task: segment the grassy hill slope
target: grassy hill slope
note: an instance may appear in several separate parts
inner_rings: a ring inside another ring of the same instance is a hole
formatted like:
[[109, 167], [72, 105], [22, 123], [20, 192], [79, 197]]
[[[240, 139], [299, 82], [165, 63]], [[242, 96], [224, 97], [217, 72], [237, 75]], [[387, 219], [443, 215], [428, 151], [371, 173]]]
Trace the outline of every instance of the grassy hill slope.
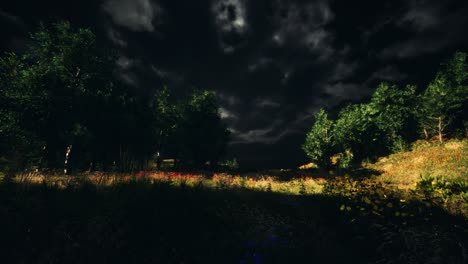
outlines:
[[410, 151], [402, 152], [398, 153], [382, 158], [377, 162], [373, 164], [365, 164], [365, 167], [382, 172], [378, 179], [388, 184], [396, 185], [402, 189], [406, 189], [410, 188], [420, 181], [422, 176], [431, 176], [437, 178], [442, 178], [451, 182], [464, 180], [468, 180], [468, 140], [451, 140], [441, 144], [436, 142], [420, 141], [414, 143]]

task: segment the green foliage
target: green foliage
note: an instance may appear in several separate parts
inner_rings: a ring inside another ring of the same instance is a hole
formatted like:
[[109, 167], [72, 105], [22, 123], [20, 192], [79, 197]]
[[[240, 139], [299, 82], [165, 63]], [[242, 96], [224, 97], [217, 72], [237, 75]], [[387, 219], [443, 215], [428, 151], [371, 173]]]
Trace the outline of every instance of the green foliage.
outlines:
[[0, 81], [1, 85], [0, 98], [9, 102], [2, 107], [1, 118], [5, 127], [1, 129], [2, 137], [10, 140], [4, 155], [15, 157], [14, 150], [21, 150], [17, 155], [27, 162], [23, 162], [22, 167], [28, 163], [43, 166], [57, 167], [62, 162], [67, 146], [75, 145], [74, 149], [80, 153], [84, 148], [99, 145], [94, 141], [100, 132], [108, 133], [106, 120], [97, 120], [95, 113], [104, 114], [103, 103], [110, 97], [113, 85], [111, 81], [113, 66], [112, 57], [99, 49], [96, 45], [94, 35], [90, 30], [84, 29], [73, 30], [68, 22], [54, 24], [49, 30], [42, 26], [40, 30], [31, 35], [31, 44], [28, 51], [21, 57], [14, 54], [8, 54], [0, 59], [1, 72]]
[[335, 124], [333, 134], [336, 140], [336, 144], [343, 154], [346, 149], [354, 154], [356, 161], [360, 161], [365, 158], [377, 156], [393, 151], [400, 151], [406, 149], [406, 142], [404, 138], [409, 138], [411, 133], [407, 132], [413, 122], [413, 118], [411, 106], [415, 98], [415, 86], [408, 86], [404, 89], [400, 89], [396, 86], [383, 83], [378, 86], [367, 105], [363, 103], [349, 106], [341, 110]]
[[422, 174], [420, 180], [416, 184], [416, 191], [422, 193], [425, 197], [430, 198], [438, 197], [443, 199], [445, 201], [455, 196], [459, 196], [467, 202], [468, 194], [468, 181], [464, 180], [450, 181], [443, 177], [434, 177], [426, 173], [427, 174]]
[[394, 151], [401, 151], [406, 149], [404, 137], [408, 138], [412, 133], [410, 129], [415, 129], [410, 126], [414, 124], [413, 115], [413, 110], [416, 99], [415, 92], [417, 87], [408, 85], [403, 89], [398, 88], [396, 85], [390, 85], [386, 83], [381, 83], [373, 94], [368, 106], [369, 108], [370, 116], [375, 123], [376, 127], [383, 133], [390, 149]]
[[0, 58], [0, 157], [9, 160], [3, 167], [16, 171], [32, 166], [71, 170], [72, 165], [75, 169], [88, 170], [140, 170], [147, 167], [148, 161], [156, 154], [159, 164], [163, 155], [167, 154], [183, 159], [188, 163], [204, 164], [208, 160], [214, 164], [224, 152], [227, 144], [228, 136], [227, 129], [220, 119], [214, 94], [206, 91], [195, 92], [188, 101], [174, 100], [168, 89], [164, 87], [155, 92], [139, 92], [120, 81], [115, 75], [115, 52], [98, 45], [95, 35], [88, 29], [75, 29], [67, 22], [61, 22], [48, 27], [41, 25], [38, 31], [32, 33], [29, 47], [26, 53], [20, 56], [9, 52]]
[[[351, 165], [358, 165], [362, 161], [366, 159], [373, 160], [377, 157], [387, 154], [390, 146], [394, 144], [389, 144], [390, 138], [386, 136], [387, 134], [379, 125], [379, 120], [383, 115], [382, 111], [374, 104], [369, 103], [367, 104], [362, 103], [360, 104], [349, 105], [341, 110], [339, 114], [333, 131], [337, 152], [341, 152], [340, 157], [346, 159], [341, 162], [341, 165], [346, 164], [345, 168]], [[396, 136], [393, 138], [397, 139], [400, 137]]]
[[195, 90], [190, 97], [188, 101], [181, 106], [181, 119], [176, 132], [178, 150], [177, 148], [178, 157], [187, 165], [199, 167], [205, 165], [208, 161], [211, 166], [216, 166], [221, 158], [225, 153], [230, 133], [227, 128], [226, 124], [222, 120], [219, 111], [219, 106], [216, 97], [214, 93], [206, 90]]
[[322, 108], [315, 116], [315, 122], [311, 129], [307, 134], [305, 142], [302, 148], [311, 161], [320, 167], [324, 167], [326, 168], [330, 167], [330, 157], [332, 153], [333, 141], [332, 137], [333, 121], [329, 120], [327, 112]]
[[353, 157], [354, 156], [350, 149], [348, 149], [339, 154], [338, 165], [339, 168], [344, 169], [348, 169], [352, 167]]
[[462, 131], [462, 135], [466, 134], [466, 127], [465, 129], [466, 118], [465, 113], [467, 108], [468, 88], [468, 70], [467, 53], [457, 52], [448, 62], [444, 67], [442, 71], [438, 72], [435, 78], [419, 97], [419, 105], [417, 112], [419, 123], [425, 134], [426, 138], [437, 136], [441, 143], [446, 135], [455, 135], [457, 130]]
[[239, 163], [236, 158], [232, 158], [234, 159], [224, 161], [221, 165], [221, 167], [230, 172], [234, 172], [240, 169]]
[[[467, 53], [457, 52], [448, 62], [429, 85], [421, 94], [416, 94], [416, 86], [408, 85], [403, 88], [387, 83], [382, 83], [376, 88], [369, 101], [358, 104], [351, 104], [341, 109], [335, 121], [329, 120], [317, 119], [311, 131], [307, 135], [303, 148], [311, 160], [323, 166], [327, 163], [329, 157], [335, 154], [337, 159], [336, 165], [340, 168], [348, 168], [365, 160], [372, 160], [390, 153], [407, 150], [411, 142], [417, 139], [417, 131], [420, 126], [428, 139], [436, 135], [441, 143], [446, 136], [467, 136], [465, 112], [466, 113], [468, 99], [468, 74]], [[331, 127], [331, 132], [324, 136], [324, 127]]]

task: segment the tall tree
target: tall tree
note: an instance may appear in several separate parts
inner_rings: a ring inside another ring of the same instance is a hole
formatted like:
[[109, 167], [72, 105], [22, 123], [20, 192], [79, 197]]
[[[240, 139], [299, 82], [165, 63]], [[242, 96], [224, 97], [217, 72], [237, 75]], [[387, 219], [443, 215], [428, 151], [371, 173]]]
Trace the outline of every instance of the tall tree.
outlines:
[[24, 62], [24, 58], [13, 53], [9, 53], [0, 58], [0, 156], [4, 159], [9, 160], [8, 164], [10, 169], [15, 170], [33, 163], [37, 164], [41, 162], [40, 158], [43, 147], [45, 143], [39, 132], [46, 128], [45, 120], [48, 112], [48, 106], [47, 102], [48, 94], [40, 82], [41, 76], [37, 69], [29, 66]]
[[307, 133], [305, 142], [302, 147], [303, 150], [313, 163], [320, 167], [327, 168], [331, 166], [330, 158], [332, 153], [333, 143], [332, 131], [334, 125], [333, 121], [329, 120], [327, 112], [323, 109], [320, 109], [318, 113], [315, 116], [315, 120], [314, 124], [309, 132]]
[[181, 118], [180, 105], [170, 101], [170, 93], [167, 87], [165, 86], [157, 92], [155, 96], [153, 104], [155, 125], [155, 136], [157, 139], [156, 160], [158, 169], [161, 165], [162, 157], [169, 139], [175, 133], [176, 129], [180, 122]]
[[230, 134], [225, 124], [222, 120], [219, 111], [219, 106], [214, 93], [206, 90], [195, 90], [188, 101], [183, 105], [182, 114], [182, 118], [178, 127], [177, 137], [181, 159], [187, 164], [191, 164], [198, 167], [203, 166], [206, 162], [210, 162], [214, 167], [225, 153]]
[[406, 140], [410, 140], [414, 138], [413, 134], [415, 130], [413, 126], [414, 122], [413, 110], [416, 99], [415, 93], [417, 87], [409, 85], [401, 89], [395, 85], [391, 85], [386, 83], [381, 83], [373, 94], [371, 99], [368, 105], [370, 117], [375, 123], [377, 127], [385, 136], [388, 146], [391, 150], [396, 151], [404, 149]]
[[100, 119], [105, 104], [111, 96], [114, 86], [112, 79], [114, 60], [113, 56], [96, 45], [94, 33], [87, 29], [73, 29], [68, 22], [55, 23], [51, 28], [41, 26], [39, 30], [31, 35], [31, 43], [28, 51], [22, 56], [10, 54], [3, 57], [0, 67], [5, 68], [12, 67], [3, 73], [0, 79], [2, 84], [1, 97], [11, 99], [2, 112], [8, 111], [8, 115], [2, 114], [4, 118], [8, 116], [21, 116], [16, 122], [22, 133], [33, 135], [41, 142], [40, 147], [47, 155], [48, 166], [57, 167], [64, 163], [66, 172], [70, 171], [71, 158], [77, 153], [83, 152], [96, 143], [96, 132], [106, 128], [106, 119]]
[[426, 139], [436, 135], [438, 139], [441, 143], [447, 134], [453, 133], [458, 129], [466, 133], [466, 128], [463, 126], [467, 123], [465, 114], [467, 110], [468, 86], [468, 73], [467, 54], [458, 51], [445, 65], [442, 71], [438, 72], [434, 80], [428, 86], [419, 98], [419, 105], [417, 113], [420, 124], [424, 132]]

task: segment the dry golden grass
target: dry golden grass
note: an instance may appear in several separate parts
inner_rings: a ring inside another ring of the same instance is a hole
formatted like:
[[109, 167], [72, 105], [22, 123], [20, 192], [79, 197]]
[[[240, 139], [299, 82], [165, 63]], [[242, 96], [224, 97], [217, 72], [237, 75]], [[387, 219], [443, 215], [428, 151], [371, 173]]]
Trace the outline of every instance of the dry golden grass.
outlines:
[[407, 189], [413, 186], [420, 178], [421, 174], [427, 174], [436, 177], [444, 177], [449, 180], [467, 179], [468, 175], [468, 140], [451, 140], [442, 144], [438, 143], [423, 141], [419, 141], [413, 144], [411, 151], [397, 153], [381, 159], [374, 164], [367, 164], [366, 167], [376, 170], [381, 171], [382, 175], [378, 178], [387, 183], [395, 185], [402, 189]]
[[[45, 175], [38, 172], [30, 172], [18, 174], [14, 180], [22, 183], [54, 185], [60, 187], [64, 187], [81, 182], [85, 182], [98, 186], [108, 186], [118, 183], [127, 182], [133, 180], [144, 180], [154, 183], [167, 183], [174, 186], [201, 186], [209, 188], [226, 188], [230, 189], [243, 188], [258, 191], [264, 191], [289, 194], [315, 194], [322, 193], [323, 187], [327, 181], [323, 177], [333, 179], [333, 172], [318, 170], [309, 171], [301, 170], [280, 170], [241, 175], [235, 175], [223, 173], [208, 175], [193, 173], [165, 172], [149, 172], [141, 171], [137, 173], [105, 173], [99, 172], [83, 174], [75, 176], [55, 175]], [[468, 140], [451, 140], [442, 144], [424, 141], [414, 143], [411, 151], [397, 153], [383, 158], [373, 164], [365, 164], [365, 167], [383, 173], [378, 177], [372, 178], [372, 181], [380, 182], [404, 190], [412, 189], [419, 180], [422, 174], [438, 177], [443, 177], [448, 180], [466, 180], [468, 176]]]
[[135, 174], [115, 173], [104, 173], [100, 172], [84, 174], [74, 176], [58, 175], [47, 175], [36, 172], [31, 172], [18, 174], [13, 180], [19, 182], [29, 184], [43, 184], [56, 186], [60, 188], [64, 188], [71, 185], [85, 182], [100, 187], [104, 187], [119, 183], [128, 182], [134, 180], [142, 180], [154, 183], [166, 183], [177, 187], [186, 186], [192, 187], [201, 186], [209, 188], [223, 188], [230, 189], [243, 188], [258, 191], [264, 191], [291, 194], [314, 194], [321, 193], [325, 182], [323, 178], [314, 178], [310, 176], [303, 176], [293, 177], [287, 181], [281, 180], [277, 176], [260, 174], [247, 176], [234, 175], [223, 173], [218, 173], [210, 176], [201, 174], [170, 172], [147, 172], [141, 171]]

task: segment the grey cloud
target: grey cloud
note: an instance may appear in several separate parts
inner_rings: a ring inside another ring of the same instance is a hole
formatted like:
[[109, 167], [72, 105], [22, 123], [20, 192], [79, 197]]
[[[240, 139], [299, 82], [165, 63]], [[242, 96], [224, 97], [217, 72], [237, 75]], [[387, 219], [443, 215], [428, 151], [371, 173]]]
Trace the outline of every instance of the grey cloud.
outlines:
[[133, 73], [129, 72], [125, 72], [120, 75], [120, 78], [127, 84], [133, 87], [137, 87], [139, 83], [137, 76]]
[[410, 1], [410, 7], [406, 13], [397, 21], [397, 24], [404, 27], [409, 23], [413, 29], [420, 32], [437, 26], [441, 19], [441, 11], [443, 4], [428, 1], [424, 0], [419, 0], [415, 1]]
[[254, 72], [258, 70], [263, 69], [271, 65], [274, 61], [272, 58], [264, 57], [257, 59], [256, 62], [252, 63], [248, 66], [248, 71], [250, 72]]
[[133, 87], [137, 87], [140, 84], [138, 76], [134, 72], [141, 62], [139, 60], [130, 58], [124, 55], [122, 55], [117, 59], [116, 63], [118, 71], [118, 76], [127, 84]]
[[[257, 77], [268, 78], [274, 78], [277, 82], [271, 84], [277, 89], [272, 91], [267, 89], [258, 92], [247, 102], [242, 102], [244, 106], [235, 108], [243, 118], [243, 122], [230, 122], [234, 132], [234, 144], [251, 143], [273, 144], [294, 133], [303, 133], [312, 117], [315, 110], [325, 106], [333, 106], [348, 98], [356, 99], [360, 98], [368, 93], [368, 89], [363, 89], [359, 84], [347, 83], [344, 80], [352, 75], [359, 67], [359, 63], [346, 59], [350, 52], [350, 47], [346, 45], [337, 50], [333, 45], [334, 34], [324, 27], [334, 19], [334, 15], [329, 6], [327, 1], [306, 2], [294, 1], [277, 1], [274, 6], [271, 39], [263, 44], [264, 51], [250, 59], [246, 73], [253, 76], [254, 82]], [[257, 120], [270, 119], [281, 120], [281, 123], [270, 124], [260, 123]], [[304, 87], [308, 80], [315, 78], [308, 88]], [[267, 52], [272, 46], [275, 51], [282, 50], [279, 52], [271, 53]], [[304, 90], [295, 95], [299, 85]], [[279, 101], [274, 94], [280, 94], [279, 98], [286, 99]], [[302, 107], [313, 110], [304, 112]]]
[[324, 26], [333, 20], [334, 16], [327, 2], [325, 1], [319, 1], [308, 3], [298, 3], [286, 1], [278, 1], [273, 20], [277, 28], [272, 37], [272, 42], [279, 46], [290, 45], [298, 45], [306, 48], [312, 51], [320, 51], [328, 55], [330, 54], [329, 43], [332, 37], [330, 33], [323, 29]]
[[3, 11], [1, 9], [0, 11], [0, 18], [1, 18], [9, 22], [10, 23], [15, 24], [17, 26], [23, 27], [24, 25], [24, 24], [23, 20], [19, 17]]
[[225, 108], [221, 107], [220, 106], [219, 111], [220, 117], [223, 119], [238, 119], [238, 116], [231, 111]]
[[255, 103], [258, 107], [263, 108], [277, 108], [281, 106], [281, 104], [273, 99], [269, 98], [258, 98]]
[[117, 60], [116, 63], [119, 68], [123, 70], [126, 70], [132, 67], [135, 63], [135, 61], [129, 58], [124, 56], [120, 56]]
[[289, 129], [282, 130], [278, 130], [279, 127], [283, 125], [283, 121], [277, 120], [271, 124], [265, 127], [250, 130], [243, 132], [235, 131], [239, 133], [234, 134], [234, 138], [231, 142], [231, 144], [239, 144], [258, 143], [262, 143], [271, 144], [276, 142], [280, 139], [289, 134], [295, 132]]
[[435, 11], [436, 10], [429, 10], [413, 9], [408, 12], [403, 18], [400, 22], [410, 22], [414, 28], [418, 31], [423, 31], [429, 28], [436, 26], [439, 21], [438, 16]]
[[436, 39], [430, 37], [420, 36], [403, 42], [399, 42], [389, 46], [383, 49], [378, 57], [385, 58], [395, 57], [400, 58], [407, 58], [419, 56], [424, 54], [431, 53], [435, 52], [451, 44], [451, 38], [441, 36], [440, 38]]
[[220, 45], [224, 53], [231, 53], [246, 44], [246, 36], [249, 30], [249, 27], [247, 19], [247, 12], [245, 0], [218, 0], [213, 2], [212, 7], [212, 12], [214, 16], [214, 22], [218, 31]]
[[347, 83], [339, 82], [332, 84], [328, 84], [324, 87], [324, 91], [332, 97], [332, 100], [328, 99], [328, 106], [332, 106], [338, 104], [341, 100], [348, 99], [360, 99], [369, 92], [367, 89], [365, 89], [360, 85], [353, 83]]
[[108, 0], [103, 6], [104, 11], [108, 13], [111, 16], [114, 23], [121, 26], [134, 31], [145, 31], [152, 32], [155, 30], [154, 25], [154, 20], [158, 18], [157, 16], [161, 15], [161, 8], [156, 4], [150, 0]]
[[357, 62], [353, 62], [349, 63], [342, 61], [337, 61], [335, 65], [334, 72], [331, 76], [330, 81], [332, 82], [339, 81], [351, 76], [358, 68], [358, 64]]
[[176, 85], [180, 85], [184, 83], [185, 82], [185, 78], [183, 74], [165, 69], [159, 68], [153, 65], [151, 65], [151, 71], [156, 74], [156, 76], [165, 82], [168, 82]]
[[128, 43], [124, 40], [121, 34], [121, 33], [116, 30], [112, 28], [110, 28], [107, 33], [110, 40], [117, 45], [121, 47], [127, 47]]
[[399, 81], [404, 79], [408, 76], [407, 75], [401, 72], [396, 68], [392, 66], [387, 66], [383, 68], [378, 70], [372, 74], [368, 81], [368, 82], [373, 81]]
[[222, 105], [234, 106], [238, 104], [239, 102], [239, 98], [233, 95], [225, 93], [218, 92], [216, 93], [221, 102]]
[[468, 22], [468, 6], [455, 9], [450, 7], [453, 1], [442, 1], [412, 0], [407, 10], [403, 15], [394, 20], [394, 24], [401, 29], [411, 29], [414, 33], [412, 37], [406, 40], [394, 43], [383, 49], [379, 55], [382, 58], [389, 58], [393, 57], [402, 58], [410, 58], [436, 52], [457, 44], [461, 39], [459, 34], [465, 34], [465, 29], [459, 26]]

